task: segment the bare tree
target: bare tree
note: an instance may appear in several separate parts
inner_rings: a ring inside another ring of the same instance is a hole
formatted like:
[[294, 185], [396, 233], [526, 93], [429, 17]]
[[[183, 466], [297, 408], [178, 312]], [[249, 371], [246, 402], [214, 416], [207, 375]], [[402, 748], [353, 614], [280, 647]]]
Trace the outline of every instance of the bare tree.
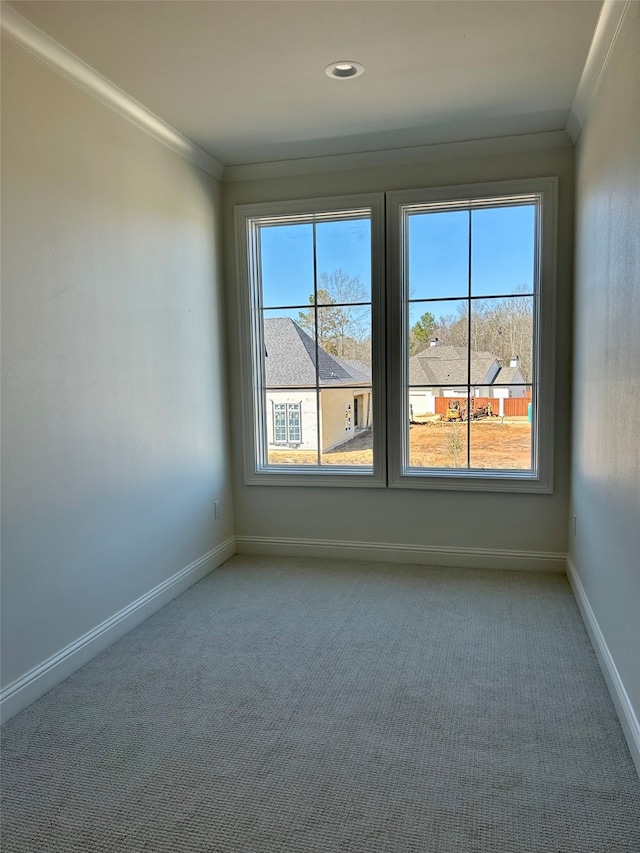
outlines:
[[370, 363], [370, 295], [359, 276], [350, 276], [340, 268], [329, 274], [325, 272], [319, 274], [317, 292], [309, 296], [310, 309], [299, 312], [298, 323], [313, 336], [317, 336], [318, 344], [327, 351], [341, 358], [355, 358]]
[[470, 344], [472, 350], [489, 352], [495, 355], [503, 365], [508, 365], [512, 357], [518, 356], [521, 370], [525, 380], [530, 381], [532, 364], [533, 318], [533, 302], [531, 297], [512, 296], [508, 297], [473, 301], [470, 323], [467, 303], [460, 308], [457, 316], [441, 317], [436, 332], [440, 342], [449, 345], [466, 347]]

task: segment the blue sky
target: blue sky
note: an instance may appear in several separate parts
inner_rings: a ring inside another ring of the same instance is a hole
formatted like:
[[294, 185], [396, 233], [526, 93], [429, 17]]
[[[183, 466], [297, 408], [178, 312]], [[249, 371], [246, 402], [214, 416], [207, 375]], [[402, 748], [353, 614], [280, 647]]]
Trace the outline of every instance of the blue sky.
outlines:
[[[271, 226], [261, 229], [263, 297], [265, 307], [283, 305], [308, 305], [314, 286], [313, 228], [310, 223], [299, 225]], [[349, 276], [358, 276], [370, 294], [371, 273], [370, 220], [358, 220], [317, 223], [316, 228], [316, 243], [318, 274], [325, 272], [329, 275], [339, 268]]]
[[[510, 207], [474, 210], [471, 214], [471, 296], [482, 296], [532, 292], [535, 236], [535, 207], [530, 204]], [[469, 273], [469, 213], [465, 211], [412, 214], [409, 218], [409, 290], [411, 299], [441, 299], [467, 297]], [[263, 227], [261, 233], [263, 293], [265, 307], [308, 305], [314, 278], [313, 227], [310, 223]], [[371, 276], [370, 226], [369, 220], [348, 220], [316, 224], [316, 246], [318, 273], [332, 273], [339, 268], [349, 276], [358, 276], [369, 291]], [[437, 315], [455, 313], [455, 306], [440, 302], [431, 306], [425, 303], [413, 307], [421, 313], [428, 310]]]
[[[532, 204], [520, 206], [473, 210], [471, 216], [471, 296], [503, 295], [533, 291], [535, 228], [535, 208]], [[469, 211], [453, 211], [440, 213], [413, 214], [409, 219], [409, 291], [411, 299], [425, 299], [463, 297], [468, 296], [469, 260]]]

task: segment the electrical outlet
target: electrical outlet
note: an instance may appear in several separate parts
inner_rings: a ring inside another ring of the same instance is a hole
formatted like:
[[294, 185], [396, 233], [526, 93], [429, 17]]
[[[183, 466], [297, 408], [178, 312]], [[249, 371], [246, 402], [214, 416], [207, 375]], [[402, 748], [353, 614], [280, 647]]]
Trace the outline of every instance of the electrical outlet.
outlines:
[[216, 519], [220, 518], [221, 514], [221, 504], [219, 500], [215, 500], [217, 501], [214, 501], [214, 516]]

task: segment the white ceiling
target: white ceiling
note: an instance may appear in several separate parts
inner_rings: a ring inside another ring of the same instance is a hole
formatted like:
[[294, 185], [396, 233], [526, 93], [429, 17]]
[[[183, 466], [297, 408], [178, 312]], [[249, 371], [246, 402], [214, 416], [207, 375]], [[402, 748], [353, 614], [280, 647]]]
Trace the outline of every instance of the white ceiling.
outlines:
[[[206, 0], [88, 0], [82, 1], [12, 2], [12, 8], [227, 166], [367, 151], [564, 129], [602, 7], [601, 0]], [[356, 60], [365, 66], [364, 76], [345, 81], [331, 80], [323, 72], [328, 62], [342, 59]]]

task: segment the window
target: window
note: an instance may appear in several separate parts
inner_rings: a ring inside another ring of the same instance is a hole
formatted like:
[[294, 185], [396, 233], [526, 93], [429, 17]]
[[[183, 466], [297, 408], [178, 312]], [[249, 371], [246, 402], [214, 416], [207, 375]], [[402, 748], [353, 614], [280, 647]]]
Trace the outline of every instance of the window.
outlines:
[[301, 434], [301, 403], [273, 403], [273, 442], [276, 446], [286, 444], [292, 446], [298, 446], [302, 443]]
[[[244, 365], [247, 482], [298, 483], [543, 492], [552, 491], [555, 179], [549, 179], [363, 196], [237, 207], [236, 214], [241, 291], [241, 326], [245, 334]], [[386, 199], [386, 233], [383, 232], [383, 205]]]
[[345, 485], [385, 485], [384, 470], [385, 411], [384, 406], [384, 337], [382, 232], [384, 197], [377, 195], [238, 208], [239, 266], [245, 286], [241, 304], [242, 328], [251, 331], [245, 347], [245, 425], [247, 434], [246, 475], [247, 482], [317, 482]]

